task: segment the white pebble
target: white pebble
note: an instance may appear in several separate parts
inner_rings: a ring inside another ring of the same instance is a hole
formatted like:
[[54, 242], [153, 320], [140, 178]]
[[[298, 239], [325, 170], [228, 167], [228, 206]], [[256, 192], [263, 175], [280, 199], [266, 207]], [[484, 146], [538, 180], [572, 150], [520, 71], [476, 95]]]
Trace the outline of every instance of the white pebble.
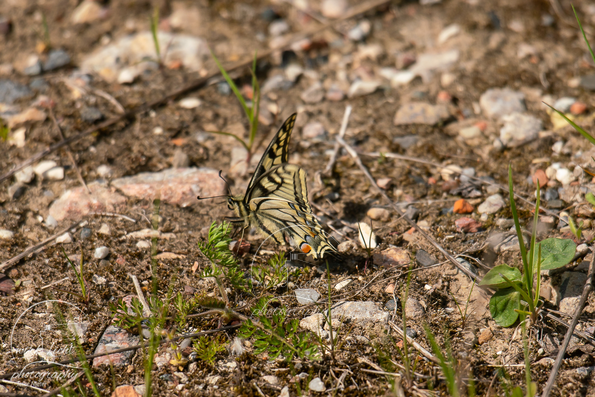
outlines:
[[140, 249], [147, 249], [151, 247], [151, 245], [148, 241], [144, 240], [141, 240], [137, 242], [136, 247]]
[[104, 178], [109, 177], [112, 175], [112, 168], [107, 165], [100, 165], [96, 170], [98, 175]]
[[452, 24], [443, 29], [440, 33], [438, 37], [438, 44], [442, 44], [444, 43], [451, 38], [457, 35], [461, 32], [461, 27], [457, 24]]
[[63, 180], [65, 172], [63, 167], [54, 167], [43, 174], [44, 177], [50, 180]]
[[557, 170], [561, 168], [561, 164], [559, 163], [554, 163], [548, 167], [545, 172], [545, 173], [549, 180], [555, 179], [557, 172]]
[[72, 241], [73, 241], [71, 236], [70, 233], [67, 232], [57, 237], [55, 241], [57, 242], [55, 243], [66, 244], [72, 243]]
[[201, 105], [201, 101], [197, 98], [193, 97], [183, 98], [179, 103], [179, 106], [186, 109], [193, 109], [198, 107]]
[[557, 141], [552, 147], [552, 151], [556, 154], [560, 154], [564, 145], [564, 142], [562, 141]]
[[375, 235], [368, 224], [361, 222], [357, 224], [359, 241], [362, 247], [372, 249], [376, 248], [377, 244]]
[[40, 177], [42, 177], [45, 172], [57, 166], [57, 162], [49, 160], [51, 161], [43, 161], [39, 163], [38, 164], [34, 169], [35, 174], [36, 174]]
[[112, 234], [111, 233], [111, 231], [109, 225], [108, 225], [104, 223], [104, 225], [103, 223], [98, 231], [99, 234], [108, 235]]
[[33, 179], [35, 175], [35, 173], [33, 167], [29, 166], [15, 173], [15, 177], [18, 182], [25, 183], [30, 183]]
[[0, 229], [0, 239], [7, 240], [9, 240], [13, 238], [14, 234], [12, 231], [4, 229]]
[[94, 255], [95, 258], [98, 259], [102, 259], [106, 258], [109, 254], [110, 253], [109, 248], [108, 248], [104, 246], [102, 247], [100, 247], [96, 248]]
[[462, 172], [462, 168], [457, 165], [452, 164], [454, 165], [449, 165], [446, 167], [440, 170], [440, 174], [443, 180], [446, 181], [457, 178], [461, 173]]
[[564, 185], [567, 185], [571, 183], [574, 179], [574, 177], [572, 173], [569, 169], [565, 168], [561, 168], [556, 171], [556, 175], [555, 178]]
[[54, 228], [59, 225], [58, 224], [57, 220], [51, 215], [48, 215], [48, 216], [45, 221], [46, 226], [51, 227], [49, 228]]
[[158, 126], [154, 128], [152, 132], [153, 132], [154, 135], [162, 135], [163, 133], [163, 128]]

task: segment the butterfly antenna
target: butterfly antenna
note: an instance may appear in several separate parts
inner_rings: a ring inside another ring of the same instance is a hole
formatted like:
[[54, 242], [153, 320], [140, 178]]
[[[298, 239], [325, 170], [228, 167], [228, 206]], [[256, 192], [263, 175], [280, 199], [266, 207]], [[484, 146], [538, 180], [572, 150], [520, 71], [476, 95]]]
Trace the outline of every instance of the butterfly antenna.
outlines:
[[219, 171], [219, 176], [225, 183], [226, 189], [228, 193], [229, 197], [231, 194], [230, 186], [228, 182], [222, 175], [222, 170]]
[[219, 173], [219, 177], [225, 182], [225, 186], [227, 191], [227, 194], [223, 195], [221, 195], [206, 197], [197, 196], [197, 199], [200, 200], [218, 198], [227, 197], [231, 195], [231, 192], [228, 181], [222, 176], [222, 172], [220, 169]]

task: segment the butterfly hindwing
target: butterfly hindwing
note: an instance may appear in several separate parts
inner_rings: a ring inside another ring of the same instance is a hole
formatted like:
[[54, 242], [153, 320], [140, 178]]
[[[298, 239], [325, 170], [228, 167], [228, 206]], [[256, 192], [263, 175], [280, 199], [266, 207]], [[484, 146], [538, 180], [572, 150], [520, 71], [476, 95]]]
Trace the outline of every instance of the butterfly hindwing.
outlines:
[[318, 221], [312, 213], [307, 197], [306, 172], [296, 165], [288, 164], [283, 164], [273, 168], [264, 174], [255, 182], [253, 191], [250, 192], [249, 203], [251, 224], [256, 224], [265, 235], [270, 235], [279, 243], [282, 235], [286, 235], [299, 249], [306, 253], [310, 253], [316, 258], [322, 257], [327, 252], [337, 253], [335, 248], [331, 245], [325, 232]]
[[246, 193], [243, 197], [229, 197], [229, 206], [235, 210], [238, 217], [229, 219], [236, 225], [251, 226], [256, 228], [267, 238], [271, 238], [281, 245], [288, 240], [303, 252], [310, 254], [315, 258], [322, 258], [326, 253], [337, 254], [336, 250], [329, 241], [328, 237], [318, 221], [313, 214], [308, 199], [305, 171], [296, 165], [287, 164], [289, 142], [297, 114], [293, 114], [286, 120], [265, 151], [249, 183]]

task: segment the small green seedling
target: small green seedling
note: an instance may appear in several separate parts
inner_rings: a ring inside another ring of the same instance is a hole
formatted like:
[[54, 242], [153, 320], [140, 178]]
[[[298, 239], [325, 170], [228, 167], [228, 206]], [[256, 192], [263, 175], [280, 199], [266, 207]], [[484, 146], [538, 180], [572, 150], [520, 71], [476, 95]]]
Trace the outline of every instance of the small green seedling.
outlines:
[[258, 81], [256, 77], [256, 70], [257, 58], [256, 53], [254, 54], [253, 63], [251, 71], [252, 77], [252, 104], [247, 103], [237, 86], [223, 67], [218, 59], [212, 51], [210, 52], [222, 75], [240, 103], [249, 121], [249, 134], [247, 142], [243, 138], [231, 133], [220, 131], [209, 131], [209, 132], [222, 135], [229, 136], [237, 140], [247, 151], [247, 163], [249, 164], [252, 156], [256, 148], [254, 145], [259, 123], [260, 89]]
[[219, 353], [226, 350], [226, 345], [225, 341], [222, 336], [214, 337], [202, 336], [195, 340], [193, 346], [198, 358], [212, 366], [214, 365], [215, 359], [218, 354]]
[[10, 128], [5, 124], [3, 119], [1, 117], [0, 120], [0, 139], [2, 139], [2, 141], [6, 141], [8, 138], [10, 132]]
[[80, 297], [83, 302], [88, 303], [90, 298], [87, 289], [83, 271], [84, 259], [83, 251], [81, 246], [81, 257], [78, 272], [76, 267], [68, 257], [66, 253], [62, 247], [63, 254], [67, 261], [70, 265], [74, 272], [77, 278], [77, 280], [81, 289], [81, 294], [65, 291], [60, 290], [60, 291]]
[[512, 170], [509, 165], [509, 189], [510, 203], [520, 247], [523, 270], [522, 274], [518, 269], [505, 264], [494, 267], [483, 278], [479, 285], [496, 289], [497, 291], [491, 298], [489, 304], [491, 314], [496, 323], [504, 327], [512, 326], [517, 320], [520, 314], [529, 316], [533, 325], [537, 320], [540, 308], [539, 296], [541, 279], [540, 274], [541, 270], [549, 270], [558, 268], [570, 263], [574, 256], [576, 249], [576, 244], [570, 239], [549, 238], [540, 242], [536, 242], [536, 236], [540, 199], [540, 192], [539, 183], [537, 187], [537, 197], [529, 252], [526, 250], [514, 199], [512, 175]]

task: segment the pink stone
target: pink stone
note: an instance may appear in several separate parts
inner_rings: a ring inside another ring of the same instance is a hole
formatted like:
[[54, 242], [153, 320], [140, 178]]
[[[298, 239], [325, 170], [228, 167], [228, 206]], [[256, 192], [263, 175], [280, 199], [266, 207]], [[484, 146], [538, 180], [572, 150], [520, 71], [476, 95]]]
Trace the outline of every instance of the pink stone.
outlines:
[[97, 183], [88, 184], [91, 193], [90, 195], [84, 187], [75, 188], [64, 192], [61, 197], [52, 204], [49, 210], [49, 214], [58, 221], [67, 220], [80, 220], [91, 212], [103, 213], [104, 212], [117, 212], [125, 204], [126, 200], [122, 195], [118, 194], [114, 188], [110, 188]]

